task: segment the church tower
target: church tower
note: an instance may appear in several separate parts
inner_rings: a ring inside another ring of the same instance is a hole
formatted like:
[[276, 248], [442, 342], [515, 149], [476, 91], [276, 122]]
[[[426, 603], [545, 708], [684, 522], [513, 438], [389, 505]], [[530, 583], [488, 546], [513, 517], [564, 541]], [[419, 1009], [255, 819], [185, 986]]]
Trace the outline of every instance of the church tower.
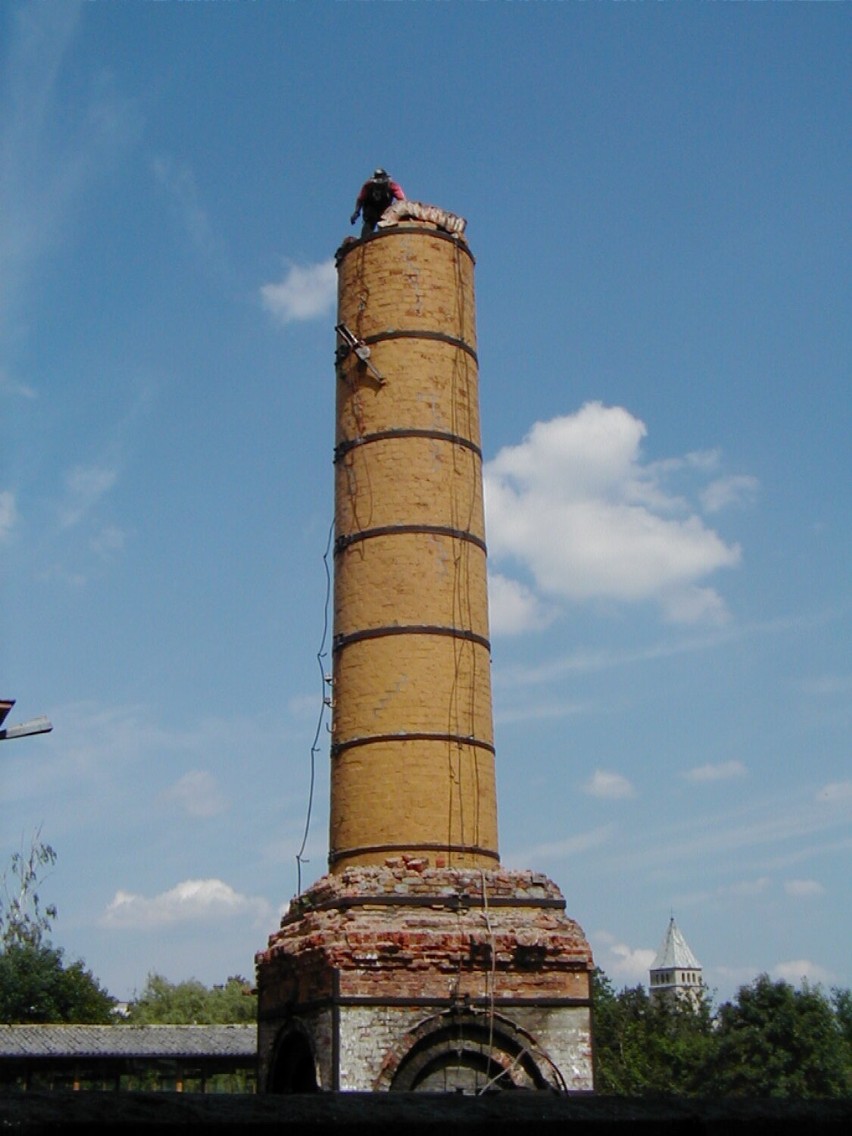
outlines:
[[334, 612], [329, 873], [295, 899], [258, 957], [260, 1086], [264, 1091], [349, 1090], [482, 1091], [507, 1088], [591, 1090], [590, 947], [558, 888], [541, 873], [503, 869], [498, 851], [473, 263], [460, 218], [415, 202], [399, 202], [386, 213], [377, 233], [343, 243], [337, 254]]
[[661, 1000], [665, 998], [689, 1000], [697, 1005], [704, 988], [701, 963], [695, 958], [672, 914], [664, 937], [649, 972], [651, 999]]

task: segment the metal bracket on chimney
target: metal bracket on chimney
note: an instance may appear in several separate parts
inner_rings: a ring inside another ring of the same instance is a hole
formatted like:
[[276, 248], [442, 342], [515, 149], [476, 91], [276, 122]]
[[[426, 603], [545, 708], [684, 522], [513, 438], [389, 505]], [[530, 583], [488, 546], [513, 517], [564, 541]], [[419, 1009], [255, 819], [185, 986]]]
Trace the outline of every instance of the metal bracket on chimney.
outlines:
[[335, 330], [347, 350], [341, 354], [343, 358], [350, 350], [354, 352], [356, 356], [367, 368], [380, 384], [384, 384], [385, 379], [371, 362], [371, 349], [351, 331], [345, 323], [336, 325]]

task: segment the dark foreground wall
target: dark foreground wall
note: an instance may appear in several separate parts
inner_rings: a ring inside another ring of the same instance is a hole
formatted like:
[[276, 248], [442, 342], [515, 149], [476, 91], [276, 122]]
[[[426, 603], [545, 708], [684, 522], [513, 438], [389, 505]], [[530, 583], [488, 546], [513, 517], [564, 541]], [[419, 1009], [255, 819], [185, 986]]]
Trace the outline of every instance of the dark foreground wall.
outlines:
[[611, 1133], [623, 1136], [738, 1136], [847, 1134], [852, 1116], [852, 1100], [817, 1102], [754, 1101], [630, 1101], [607, 1097], [569, 1098], [543, 1093], [506, 1093], [483, 1097], [412, 1094], [322, 1094], [286, 1097], [173, 1094], [28, 1093], [0, 1096], [0, 1129], [14, 1134], [119, 1131], [127, 1133], [224, 1131], [226, 1126], [255, 1133], [305, 1132], [315, 1136], [333, 1132], [337, 1136], [465, 1136], [499, 1136], [532, 1131], [537, 1136], [565, 1136], [568, 1125], [572, 1136], [604, 1136]]

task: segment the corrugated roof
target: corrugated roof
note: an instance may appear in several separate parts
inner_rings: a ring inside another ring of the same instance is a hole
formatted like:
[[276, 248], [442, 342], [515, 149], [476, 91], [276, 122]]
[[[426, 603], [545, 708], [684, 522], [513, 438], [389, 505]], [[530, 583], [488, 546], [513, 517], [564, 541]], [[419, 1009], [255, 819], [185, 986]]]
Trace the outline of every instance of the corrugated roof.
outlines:
[[37, 1057], [110, 1056], [134, 1058], [177, 1057], [251, 1057], [257, 1053], [257, 1030], [255, 1025], [126, 1025], [104, 1026], [82, 1025], [21, 1025], [0, 1025], [0, 1057]]
[[701, 969], [701, 965], [689, 947], [683, 935], [672, 916], [661, 945], [651, 966], [650, 971], [673, 968], [686, 969]]

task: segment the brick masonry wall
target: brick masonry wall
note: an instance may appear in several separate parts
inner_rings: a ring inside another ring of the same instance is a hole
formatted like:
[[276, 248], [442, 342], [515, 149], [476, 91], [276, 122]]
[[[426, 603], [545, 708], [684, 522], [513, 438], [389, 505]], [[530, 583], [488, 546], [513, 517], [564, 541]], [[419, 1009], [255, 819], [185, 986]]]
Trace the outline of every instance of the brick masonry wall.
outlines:
[[338, 1007], [339, 1088], [367, 1090], [389, 1086], [393, 1069], [381, 1079], [393, 1052], [403, 1061], [413, 1027], [460, 1009], [484, 1023], [490, 1016], [528, 1034], [545, 1076], [557, 1086], [583, 1090], [591, 1088], [590, 987], [591, 952], [580, 927], [564, 913], [564, 900], [557, 886], [541, 873], [497, 870], [435, 868], [425, 857], [394, 857], [381, 866], [355, 867], [322, 878], [294, 901], [258, 962], [265, 976], [261, 984], [260, 1021], [266, 1024], [331, 1002]]
[[[356, 243], [346, 250], [339, 281], [339, 309], [341, 316], [359, 337], [364, 338], [390, 327], [431, 330], [437, 327], [475, 347], [476, 341], [473, 258], [464, 240], [448, 238], [424, 225], [401, 224], [368, 241]], [[388, 256], [388, 240], [393, 244], [393, 256]]]
[[[491, 996], [483, 981], [494, 973], [505, 991], [516, 995], [524, 989], [567, 991], [566, 997], [586, 997], [588, 990], [587, 973], [592, 964], [590, 950], [580, 926], [564, 914], [564, 898], [556, 885], [541, 873], [526, 871], [436, 868], [424, 857], [390, 857], [383, 866], [354, 867], [323, 877], [293, 901], [278, 930], [271, 935], [265, 958], [322, 956], [322, 970], [327, 964], [340, 971], [341, 990], [376, 994], [375, 975], [385, 981], [390, 971], [407, 995], [423, 991], [424, 982], [433, 982], [429, 993], [448, 998], [458, 990], [475, 998]], [[310, 998], [319, 997], [329, 988], [311, 985]], [[434, 981], [426, 974], [435, 970]]]
[[384, 1006], [349, 1006], [342, 1010], [340, 1016], [340, 1048], [341, 1056], [339, 1086], [342, 1091], [359, 1091], [367, 1087], [372, 1091], [381, 1073], [385, 1057], [405, 1034], [416, 1027], [423, 1017], [424, 1010]]
[[[497, 823], [478, 397], [472, 257], [463, 241], [448, 239], [427, 227], [402, 225], [345, 249], [339, 264], [339, 320], [362, 339], [374, 338], [371, 360], [385, 380], [381, 384], [352, 352], [338, 364], [335, 487], [336, 527], [330, 848], [332, 871], [350, 864], [379, 863], [391, 852], [444, 851], [454, 865], [493, 865], [497, 859]], [[405, 532], [374, 532], [404, 526]]]
[[[341, 372], [348, 386], [337, 388], [337, 428], [335, 444], [344, 443], [364, 432], [363, 427], [368, 423], [372, 432], [396, 428], [401, 420], [418, 429], [434, 429], [462, 435], [477, 446], [480, 442], [477, 363], [469, 354], [455, 345], [438, 340], [410, 338], [391, 338], [372, 345], [371, 360], [385, 379], [384, 387], [351, 356], [342, 363]], [[388, 397], [390, 385], [395, 387], [392, 398]], [[345, 323], [344, 309], [338, 314]], [[434, 326], [431, 331], [445, 331]], [[373, 334], [380, 334], [382, 329], [377, 328]], [[465, 340], [473, 350], [475, 344]], [[417, 330], [407, 327], [398, 330]]]
[[330, 844], [331, 871], [295, 899], [258, 959], [260, 1085], [273, 1068], [278, 1088], [297, 1083], [290, 1075], [309, 1049], [319, 1088], [370, 1091], [416, 1087], [477, 1089], [495, 1073], [518, 1087], [591, 1090], [590, 947], [555, 884], [540, 873], [502, 870], [497, 857], [497, 827], [472, 258], [463, 241], [448, 239], [422, 225], [400, 225], [340, 250], [338, 319], [369, 345], [380, 382], [352, 352], [338, 354], [335, 468], [336, 519]]

